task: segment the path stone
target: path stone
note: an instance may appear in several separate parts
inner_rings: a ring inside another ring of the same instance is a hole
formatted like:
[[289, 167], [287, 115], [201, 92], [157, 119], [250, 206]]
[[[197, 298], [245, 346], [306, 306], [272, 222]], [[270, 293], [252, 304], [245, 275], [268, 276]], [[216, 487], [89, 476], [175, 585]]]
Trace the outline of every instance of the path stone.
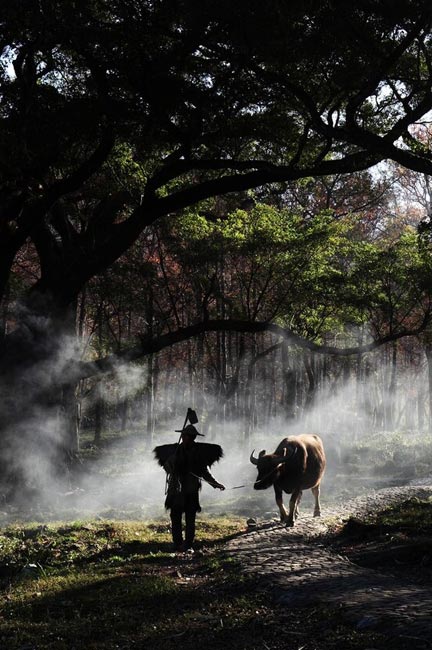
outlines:
[[329, 524], [345, 520], [351, 516], [362, 517], [379, 509], [416, 497], [426, 499], [432, 496], [432, 485], [388, 488], [369, 495], [356, 498], [328, 509], [323, 508], [323, 517], [315, 518], [302, 512], [294, 528], [287, 528], [274, 520], [258, 524], [256, 529], [227, 543], [227, 552], [238, 559], [245, 573], [255, 578], [257, 587], [270, 591], [276, 603], [292, 607], [322, 604], [338, 607], [343, 617], [359, 629], [371, 629], [382, 632], [389, 636], [407, 637], [407, 647], [415, 648], [415, 642], [422, 642], [422, 647], [432, 647], [432, 585], [420, 585], [401, 577], [358, 566], [321, 543], [319, 537], [328, 531]]

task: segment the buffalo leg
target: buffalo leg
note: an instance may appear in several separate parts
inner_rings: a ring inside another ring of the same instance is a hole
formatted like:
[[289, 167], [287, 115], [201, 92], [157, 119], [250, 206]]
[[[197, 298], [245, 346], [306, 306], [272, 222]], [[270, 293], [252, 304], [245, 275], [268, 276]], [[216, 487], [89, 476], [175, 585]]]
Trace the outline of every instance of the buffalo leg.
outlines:
[[299, 489], [293, 491], [290, 499], [289, 506], [289, 512], [288, 517], [286, 521], [286, 525], [290, 527], [294, 525], [295, 514], [299, 497], [303, 491]]
[[321, 487], [317, 486], [311, 490], [315, 498], [314, 517], [317, 517], [321, 515], [320, 502], [320, 488]]
[[282, 490], [274, 486], [276, 503], [279, 509], [280, 515], [280, 520], [283, 522], [287, 519], [288, 515], [288, 513], [283, 503], [283, 495]]
[[294, 519], [297, 519], [300, 513], [300, 511], [299, 507], [302, 497], [302, 491], [300, 491], [298, 497], [295, 507], [294, 514]]

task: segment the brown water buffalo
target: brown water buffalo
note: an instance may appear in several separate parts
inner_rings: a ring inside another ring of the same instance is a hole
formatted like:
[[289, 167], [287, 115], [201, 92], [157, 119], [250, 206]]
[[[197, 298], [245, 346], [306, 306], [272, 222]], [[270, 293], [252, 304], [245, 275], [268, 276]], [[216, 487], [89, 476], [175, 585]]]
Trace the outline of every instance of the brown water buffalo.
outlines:
[[[303, 490], [311, 489], [315, 499], [314, 516], [320, 516], [320, 484], [325, 470], [326, 460], [322, 441], [319, 436], [311, 434], [303, 434], [284, 438], [280, 443], [273, 454], [266, 454], [265, 449], [259, 453], [258, 458], [254, 457], [254, 450], [250, 457], [250, 461], [257, 466], [258, 474], [254, 487], [257, 491], [274, 486], [276, 502], [279, 508], [281, 520], [288, 526], [292, 526], [299, 513], [299, 505]], [[283, 491], [291, 495], [288, 513], [283, 503]]]

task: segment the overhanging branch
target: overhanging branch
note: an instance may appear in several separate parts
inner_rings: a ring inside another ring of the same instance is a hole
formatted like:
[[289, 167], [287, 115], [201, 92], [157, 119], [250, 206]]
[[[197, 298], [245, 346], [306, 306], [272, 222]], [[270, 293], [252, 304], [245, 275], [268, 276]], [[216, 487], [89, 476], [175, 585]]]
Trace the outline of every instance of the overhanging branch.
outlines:
[[259, 321], [245, 321], [233, 319], [207, 320], [155, 337], [143, 337], [139, 345], [115, 355], [111, 355], [93, 362], [83, 362], [78, 364], [76, 380], [98, 375], [113, 372], [122, 364], [138, 360], [144, 357], [158, 352], [165, 348], [207, 332], [224, 331], [234, 331], [246, 333], [252, 333], [269, 332], [276, 336], [284, 339], [291, 345], [317, 353], [338, 356], [348, 356], [362, 354], [373, 351], [383, 345], [407, 336], [417, 336], [429, 325], [430, 317], [428, 313], [419, 326], [411, 330], [404, 329], [387, 335], [364, 345], [343, 348], [326, 345], [319, 345], [296, 334], [290, 330], [274, 323]]
[[[213, 196], [243, 191], [276, 182], [286, 182], [312, 176], [328, 176], [336, 174], [345, 174], [364, 170], [380, 162], [385, 156], [374, 152], [363, 151], [350, 154], [342, 158], [321, 161], [316, 165], [309, 167], [301, 168], [281, 165], [269, 164], [258, 169], [258, 163], [255, 161], [255, 170], [244, 173], [225, 175], [220, 178], [208, 180], [158, 199], [150, 198], [150, 205], [145, 200], [133, 213], [133, 219], [139, 218], [150, 209], [155, 218], [190, 206]], [[223, 163], [225, 169], [236, 168], [236, 162], [227, 161]], [[119, 229], [127, 227], [119, 223]]]

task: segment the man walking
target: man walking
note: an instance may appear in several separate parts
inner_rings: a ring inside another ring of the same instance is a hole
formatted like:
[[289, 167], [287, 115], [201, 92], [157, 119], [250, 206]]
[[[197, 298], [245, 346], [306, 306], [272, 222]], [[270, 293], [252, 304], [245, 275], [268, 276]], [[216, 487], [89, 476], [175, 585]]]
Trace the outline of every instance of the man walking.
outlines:
[[[196, 513], [201, 511], [199, 499], [199, 492], [201, 488], [201, 481], [204, 480], [216, 489], [224, 490], [225, 486], [217, 481], [210, 472], [208, 468], [222, 457], [223, 453], [222, 449], [219, 445], [195, 442], [197, 436], [202, 436], [191, 423], [178, 432], [181, 434], [179, 443], [172, 445], [163, 445], [155, 448], [154, 452], [159, 464], [163, 466], [167, 474], [167, 486], [165, 506], [170, 512], [172, 537], [175, 551], [180, 552], [193, 551], [193, 544], [195, 536], [195, 529]], [[183, 514], [185, 515], [185, 533], [183, 539], [183, 526], [182, 522]]]

